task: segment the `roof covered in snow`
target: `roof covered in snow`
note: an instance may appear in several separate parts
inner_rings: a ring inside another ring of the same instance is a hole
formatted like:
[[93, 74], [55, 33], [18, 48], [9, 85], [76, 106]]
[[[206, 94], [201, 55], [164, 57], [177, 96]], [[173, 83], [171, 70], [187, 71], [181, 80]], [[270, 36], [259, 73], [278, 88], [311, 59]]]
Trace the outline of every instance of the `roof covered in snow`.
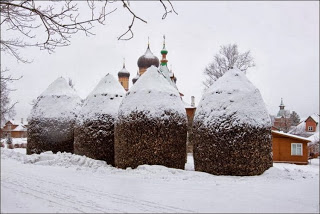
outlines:
[[151, 117], [162, 117], [163, 111], [166, 110], [171, 110], [177, 113], [185, 115], [185, 110], [179, 94], [177, 90], [169, 84], [168, 80], [164, 76], [155, 66], [151, 66], [139, 79], [131, 88], [123, 100], [119, 110], [119, 114], [124, 116], [129, 114], [133, 111], [143, 111]]
[[289, 131], [289, 133], [296, 134], [306, 132], [305, 129], [306, 131], [306, 120], [310, 117], [317, 123], [315, 132], [319, 132], [319, 115], [315, 113], [306, 118], [302, 119], [300, 123], [295, 127]]
[[27, 131], [27, 128], [21, 124], [19, 124], [16, 128], [11, 131]]
[[286, 137], [297, 139], [309, 142], [311, 141], [310, 139], [295, 135], [287, 133], [281, 132], [283, 131], [278, 131], [272, 130], [272, 134], [273, 133]]
[[97, 117], [97, 115], [106, 114], [110, 115], [114, 117], [117, 115], [119, 106], [126, 93], [124, 89], [120, 84], [111, 74], [108, 74], [102, 78], [98, 84], [94, 89], [88, 96], [85, 101], [80, 111], [78, 119], [82, 122], [85, 119], [93, 119]]
[[160, 65], [159, 69], [162, 74], [163, 74], [165, 78], [169, 83], [171, 85], [178, 91], [179, 91], [174, 81], [172, 81], [172, 79], [170, 77], [170, 72], [167, 66], [165, 65]]
[[76, 93], [74, 89], [69, 86], [66, 80], [62, 76], [49, 85], [49, 86], [37, 99], [36, 103], [33, 107], [30, 114], [29, 119], [49, 118], [60, 119], [74, 119], [81, 105], [81, 99]]
[[236, 68], [228, 71], [211, 86], [203, 95], [198, 105], [195, 115], [195, 120], [200, 119], [205, 125], [209, 125], [222, 118], [232, 117], [232, 126], [243, 124], [247, 124], [258, 127], [271, 127], [271, 123], [269, 115], [264, 102], [259, 91], [248, 79], [243, 72]]
[[147, 49], [144, 55], [140, 56], [137, 63], [138, 67], [147, 67], [147, 68], [153, 65], [154, 66], [158, 67], [160, 62], [159, 63], [159, 59], [154, 55], [153, 54], [150, 49], [149, 44], [147, 48]]

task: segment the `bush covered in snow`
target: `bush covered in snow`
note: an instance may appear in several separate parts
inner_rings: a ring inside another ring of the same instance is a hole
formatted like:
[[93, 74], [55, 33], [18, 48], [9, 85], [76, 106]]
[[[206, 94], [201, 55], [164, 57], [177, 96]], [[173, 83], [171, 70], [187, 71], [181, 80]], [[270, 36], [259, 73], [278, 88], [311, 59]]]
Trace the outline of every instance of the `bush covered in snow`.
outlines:
[[194, 147], [194, 154], [195, 170], [202, 171], [218, 175], [256, 175], [261, 174], [272, 165], [271, 121], [262, 98], [259, 91], [247, 78], [244, 73], [237, 69], [232, 69], [214, 83], [203, 96], [196, 111], [194, 120], [192, 140]]
[[75, 131], [74, 154], [84, 155], [91, 158], [105, 161], [109, 164], [114, 165], [114, 124], [117, 117], [119, 106], [125, 94], [125, 90], [115, 78], [108, 73], [98, 84], [86, 99], [82, 108], [81, 109], [76, 121]]
[[38, 154], [45, 151], [51, 151], [55, 153], [59, 151], [73, 152], [74, 130], [74, 125], [76, 116], [81, 104], [81, 99], [76, 93], [68, 84], [64, 78], [61, 77], [57, 79], [38, 97], [29, 117], [28, 135], [27, 144], [27, 154], [38, 153]]
[[184, 169], [186, 154], [186, 144], [187, 128], [186, 113], [182, 102], [178, 92], [175, 88], [170, 85], [163, 75], [156, 67], [152, 66], [146, 71], [132, 87], [123, 100], [119, 109], [118, 119], [116, 123], [115, 134], [115, 166], [122, 168], [130, 167], [135, 168], [140, 165], [144, 164], [155, 165], [162, 165], [174, 168]]

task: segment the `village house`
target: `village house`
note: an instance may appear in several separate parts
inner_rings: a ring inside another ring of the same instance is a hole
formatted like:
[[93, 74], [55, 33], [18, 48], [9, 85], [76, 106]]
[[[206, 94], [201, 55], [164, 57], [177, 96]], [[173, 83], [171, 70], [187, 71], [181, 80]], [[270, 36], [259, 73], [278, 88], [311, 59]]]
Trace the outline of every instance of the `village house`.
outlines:
[[298, 135], [299, 136], [304, 137], [310, 140], [310, 143], [308, 144], [309, 156], [314, 157], [318, 157], [319, 155], [319, 114], [315, 113], [302, 120], [301, 121], [298, 125], [288, 132], [290, 134]]
[[307, 165], [308, 163], [309, 154], [308, 149], [308, 144], [311, 140], [306, 138], [286, 133], [280, 131], [276, 131], [272, 130], [272, 134], [273, 154], [273, 161], [275, 162], [290, 163]]
[[21, 117], [21, 120], [19, 124], [18, 122], [11, 120], [7, 121], [4, 126], [0, 129], [0, 134], [1, 138], [5, 138], [9, 137], [16, 138], [26, 138], [27, 136], [27, 130], [28, 124]]

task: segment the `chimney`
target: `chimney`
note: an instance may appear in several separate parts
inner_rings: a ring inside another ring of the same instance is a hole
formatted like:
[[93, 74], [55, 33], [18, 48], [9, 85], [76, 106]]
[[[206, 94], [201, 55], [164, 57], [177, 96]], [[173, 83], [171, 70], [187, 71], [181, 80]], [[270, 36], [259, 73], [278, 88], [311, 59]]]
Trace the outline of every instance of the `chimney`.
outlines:
[[21, 118], [21, 124], [23, 124], [23, 118]]
[[191, 96], [191, 106], [194, 107], [195, 107], [195, 97], [193, 96]]

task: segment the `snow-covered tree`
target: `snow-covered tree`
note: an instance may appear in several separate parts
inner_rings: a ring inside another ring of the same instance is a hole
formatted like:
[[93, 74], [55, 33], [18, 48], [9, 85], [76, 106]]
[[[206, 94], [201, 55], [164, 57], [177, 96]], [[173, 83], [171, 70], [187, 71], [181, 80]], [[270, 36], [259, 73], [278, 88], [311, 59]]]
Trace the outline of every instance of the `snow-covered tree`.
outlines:
[[224, 75], [227, 70], [234, 68], [232, 67], [236, 67], [238, 68], [245, 73], [246, 73], [247, 69], [251, 67], [254, 67], [255, 65], [253, 58], [251, 55], [250, 51], [247, 51], [243, 53], [239, 53], [237, 44], [227, 44], [229, 45], [224, 45], [220, 47], [219, 53], [215, 54], [212, 62], [205, 68], [204, 73], [206, 77], [206, 79], [203, 83], [205, 86], [207, 88], [213, 84], [216, 80]]
[[291, 125], [294, 126], [298, 125], [300, 121], [300, 117], [295, 111], [291, 111], [293, 112], [290, 114]]

